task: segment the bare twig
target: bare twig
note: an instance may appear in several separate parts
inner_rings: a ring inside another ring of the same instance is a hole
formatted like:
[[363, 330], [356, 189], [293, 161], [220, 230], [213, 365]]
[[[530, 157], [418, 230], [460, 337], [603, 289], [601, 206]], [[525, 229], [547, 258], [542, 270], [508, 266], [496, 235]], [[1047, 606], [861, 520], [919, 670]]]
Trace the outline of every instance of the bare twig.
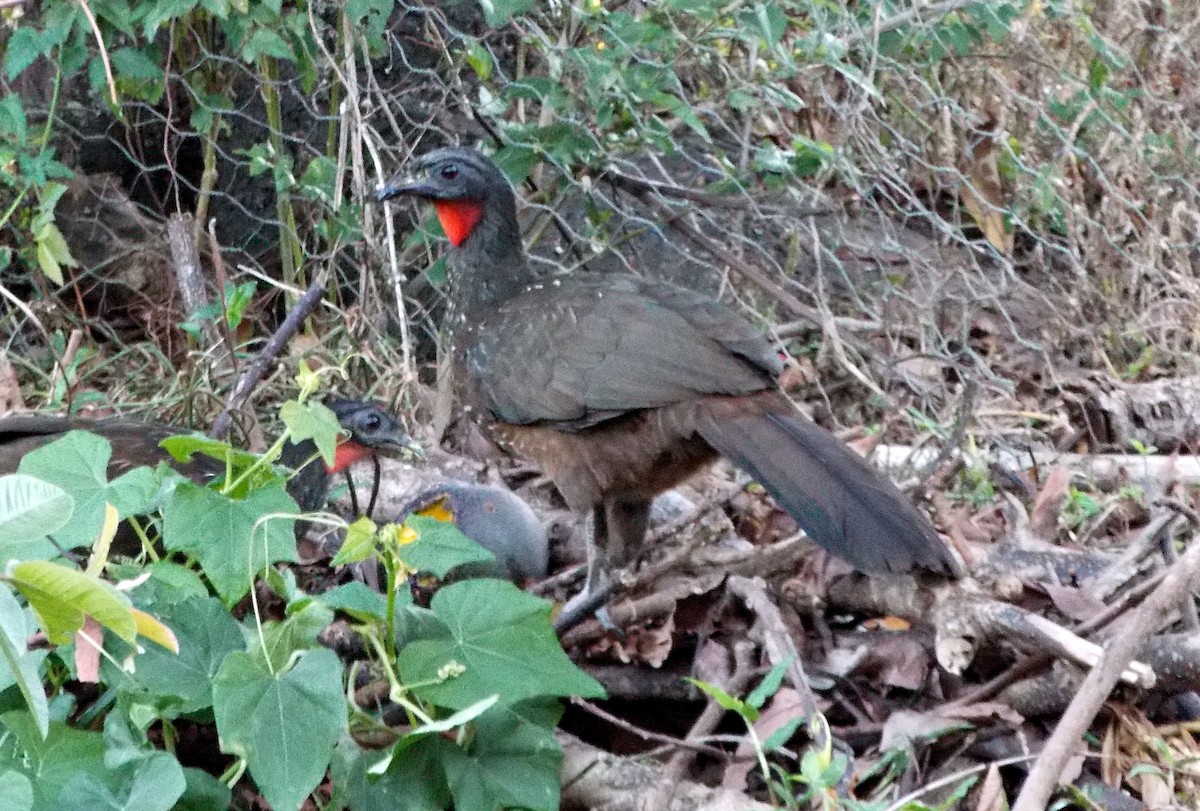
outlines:
[[319, 270], [305, 292], [241, 377], [227, 398], [225, 407], [216, 419], [209, 433], [214, 438], [223, 438], [228, 432], [233, 412], [243, 406], [267, 370], [323, 296], [327, 273]]
[[[1123, 671], [1145, 640], [1158, 626], [1163, 616], [1178, 604], [1194, 585], [1200, 568], [1200, 543], [1194, 542], [1169, 570], [1160, 588], [1150, 594], [1140, 607], [1132, 613], [1128, 626], [1106, 647], [1099, 663], [1090, 671], [1034, 765], [1013, 807], [1013, 811], [1040, 811], [1044, 809], [1064, 767], [1073, 753], [1080, 738], [1090, 725]], [[1190, 511], [1189, 520], [1195, 520], [1195, 513]]]
[[[759, 620], [765, 653], [773, 666], [788, 661], [786, 673], [789, 682], [799, 695], [806, 721], [810, 722], [819, 714], [818, 705], [803, 669], [797, 649], [783, 622], [778, 606], [767, 594], [764, 583], [761, 579], [734, 575], [728, 579], [728, 588], [731, 593], [743, 601]], [[810, 724], [810, 731], [828, 728], [823, 725]], [[815, 744], [822, 749], [830, 742], [817, 740]]]
[[[728, 693], [736, 696], [745, 693], [755, 672], [751, 659], [752, 654], [756, 646], [747, 640], [742, 640], [734, 643], [733, 648], [734, 668], [726, 683], [718, 685]], [[688, 741], [695, 741], [712, 733], [726, 714], [726, 710], [714, 699], [709, 698], [705, 708], [695, 720], [687, 735]], [[680, 779], [686, 775], [695, 759], [694, 751], [682, 750], [675, 753], [668, 762], [665, 768], [667, 774]]]
[[728, 753], [723, 749], [694, 742], [694, 736], [689, 733], [689, 741], [644, 729], [606, 711], [602, 708], [586, 700], [573, 696], [570, 700], [572, 704], [579, 707], [584, 711], [608, 723], [618, 727], [644, 740], [658, 742], [674, 748], [704, 753], [718, 757], [727, 757]]

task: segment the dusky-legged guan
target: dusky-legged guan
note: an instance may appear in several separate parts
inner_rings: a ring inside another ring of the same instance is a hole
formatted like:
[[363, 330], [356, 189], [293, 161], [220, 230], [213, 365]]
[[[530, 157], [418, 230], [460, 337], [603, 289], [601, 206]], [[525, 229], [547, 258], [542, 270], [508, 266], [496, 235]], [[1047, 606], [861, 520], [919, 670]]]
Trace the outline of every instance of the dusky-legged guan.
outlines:
[[[158, 444], [168, 437], [187, 432], [180, 428], [159, 423], [121, 419], [90, 420], [70, 417], [27, 415], [0, 417], [0, 475], [17, 472], [21, 459], [29, 452], [59, 438], [71, 430], [85, 430], [104, 436], [112, 445], [108, 474], [111, 479], [135, 467], [166, 461], [200, 484], [225, 473], [224, 465], [216, 459], [196, 453], [187, 463], [176, 463]], [[404, 431], [397, 419], [376, 405], [353, 399], [337, 399], [327, 403], [348, 435], [339, 440], [333, 465], [322, 463], [312, 440], [286, 444], [280, 462], [298, 471], [289, 483], [289, 491], [303, 511], [310, 512], [323, 506], [328, 493], [331, 476], [348, 468], [352, 463], [376, 454], [420, 454], [420, 448]]]
[[511, 491], [493, 486], [448, 481], [427, 489], [410, 499], [398, 513], [402, 517], [412, 514], [423, 515], [454, 523], [461, 532], [495, 556], [495, 561], [459, 567], [454, 574], [458, 577], [497, 577], [521, 584], [546, 577], [549, 563], [549, 541], [545, 528], [531, 508]]
[[[490, 576], [506, 578], [519, 583], [546, 576], [549, 544], [544, 528], [531, 508], [508, 490], [462, 482], [446, 482], [426, 489], [411, 498], [395, 517], [400, 521], [411, 512], [453, 522], [460, 530], [496, 556], [494, 564], [481, 564], [460, 571], [460, 576]], [[59, 438], [71, 430], [86, 430], [106, 437], [114, 449], [107, 474], [112, 479], [135, 467], [166, 461], [200, 484], [225, 473], [219, 460], [198, 454], [185, 464], [174, 461], [159, 443], [168, 437], [185, 432], [181, 428], [160, 423], [122, 419], [93, 420], [55, 416], [19, 415], [0, 418], [0, 476], [17, 471], [23, 455]], [[339, 441], [332, 466], [323, 463], [312, 440], [286, 444], [279, 462], [296, 471], [287, 488], [303, 512], [317, 511], [325, 504], [333, 476], [361, 459], [377, 456], [421, 456], [421, 448], [404, 432], [398, 420], [379, 406], [354, 399], [336, 399], [327, 403], [348, 435]], [[140, 545], [136, 538], [118, 536], [117, 551], [135, 555]]]
[[889, 480], [831, 434], [804, 417], [776, 385], [783, 366], [769, 341], [741, 315], [709, 297], [664, 281], [628, 274], [543, 275], [532, 269], [522, 245], [513, 187], [495, 164], [478, 150], [444, 147], [415, 158], [398, 178], [378, 191], [381, 201], [405, 195], [432, 203], [451, 246], [448, 325], [464, 406], [502, 447], [533, 460], [552, 479], [572, 509], [595, 512], [595, 539], [613, 566], [625, 563], [644, 537], [652, 497], [723, 455], [757, 480], [818, 544], [864, 572], [907, 571], [918, 568], [951, 575], [959, 564], [927, 520]]

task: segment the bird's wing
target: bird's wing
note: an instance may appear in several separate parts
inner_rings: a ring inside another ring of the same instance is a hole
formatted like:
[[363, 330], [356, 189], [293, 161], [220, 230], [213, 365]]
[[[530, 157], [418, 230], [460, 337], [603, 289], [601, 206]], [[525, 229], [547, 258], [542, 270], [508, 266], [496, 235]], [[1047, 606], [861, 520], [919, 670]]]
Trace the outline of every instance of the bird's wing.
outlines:
[[780, 365], [768, 342], [746, 321], [731, 310], [699, 294], [672, 285], [626, 276], [604, 276], [547, 283], [511, 300], [472, 326], [466, 341], [466, 370], [478, 401], [498, 419], [519, 425], [541, 422], [591, 424], [634, 410], [664, 406], [709, 394], [742, 395], [771, 387]]

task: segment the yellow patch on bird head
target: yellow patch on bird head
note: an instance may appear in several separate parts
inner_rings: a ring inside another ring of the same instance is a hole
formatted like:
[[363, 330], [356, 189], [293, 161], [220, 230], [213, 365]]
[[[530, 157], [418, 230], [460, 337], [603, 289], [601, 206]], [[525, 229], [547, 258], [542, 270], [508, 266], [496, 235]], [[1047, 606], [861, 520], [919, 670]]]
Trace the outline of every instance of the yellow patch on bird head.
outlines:
[[455, 521], [455, 516], [449, 505], [449, 499], [442, 498], [417, 511], [417, 515], [434, 519], [443, 522], [449, 523]]

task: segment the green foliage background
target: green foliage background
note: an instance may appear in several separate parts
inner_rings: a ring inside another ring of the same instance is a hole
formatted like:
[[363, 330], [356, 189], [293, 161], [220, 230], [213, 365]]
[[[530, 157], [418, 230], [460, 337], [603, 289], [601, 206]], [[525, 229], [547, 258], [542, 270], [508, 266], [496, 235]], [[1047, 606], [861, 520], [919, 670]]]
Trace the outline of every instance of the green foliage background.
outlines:
[[[131, 400], [187, 423], [206, 424], [237, 376], [198, 325], [217, 324], [235, 357], [253, 348], [300, 286], [328, 271], [327, 307], [309, 323], [309, 352], [347, 362], [351, 385], [408, 405], [413, 380], [431, 380], [442, 275], [435, 224], [374, 206], [372, 191], [413, 153], [450, 141], [485, 145], [523, 188], [526, 234], [539, 260], [569, 269], [646, 268], [743, 301], [827, 378], [851, 385], [843, 420], [871, 419], [885, 396], [905, 398], [932, 427], [953, 422], [961, 377], [981, 378], [1005, 407], [1056, 389], [1062, 372], [1113, 371], [1128, 377], [1196, 371], [1197, 222], [1197, 38], [1172, 34], [1195, 20], [1195, 7], [1066, 2], [828, 3], [817, 0], [666, 0], [660, 3], [495, 1], [416, 4], [358, 0], [337, 4], [192, 0], [49, 0], [0, 8], [0, 329], [8, 375], [25, 401], [56, 408]], [[63, 463], [35, 471], [61, 491], [16, 482], [32, 513], [0, 522], [23, 557], [55, 556], [40, 522], [73, 498], [67, 545], [89, 543], [103, 502], [159, 520], [174, 562], [153, 564], [130, 602], [175, 623], [187, 660], [147, 649], [133, 677], [106, 672], [108, 710], [76, 707], [66, 691], [71, 657], [27, 650], [21, 631], [32, 623], [28, 607], [0, 598], [10, 678], [0, 721], [11, 734], [0, 756], [0, 793], [26, 808], [99, 801], [118, 807], [167, 807], [185, 793], [200, 807], [224, 807], [229, 795], [210, 773], [180, 767], [169, 742], [146, 735], [181, 720], [210, 723], [276, 807], [296, 807], [329, 767], [351, 807], [553, 807], [555, 696], [592, 689], [557, 659], [557, 682], [437, 680], [448, 659], [491, 669], [486, 655], [537, 637], [547, 658], [545, 608], [508, 593], [511, 622], [496, 629], [473, 626], [471, 605], [496, 595], [453, 586], [427, 613], [401, 606], [419, 640], [379, 638], [396, 683], [417, 683], [415, 729], [384, 757], [349, 740], [344, 677], [314, 636], [336, 609], [389, 629], [398, 606], [357, 592], [306, 596], [274, 565], [295, 556], [281, 535], [255, 559], [250, 538], [209, 527], [214, 515], [243, 528], [284, 506], [278, 480], [234, 494], [167, 483], [161, 470], [110, 483], [100, 467]], [[225, 299], [190, 319], [152, 279], [171, 279], [163, 222], [180, 214], [195, 215], [194, 237]], [[227, 611], [259, 578], [287, 603], [287, 617], [264, 626]], [[272, 704], [302, 707], [313, 728], [297, 732], [287, 717], [260, 717]], [[446, 730], [435, 726], [495, 694], [508, 697]], [[49, 703], [37, 710], [31, 674], [47, 679]], [[264, 752], [315, 753], [282, 764]], [[229, 544], [215, 551], [197, 531]]]

